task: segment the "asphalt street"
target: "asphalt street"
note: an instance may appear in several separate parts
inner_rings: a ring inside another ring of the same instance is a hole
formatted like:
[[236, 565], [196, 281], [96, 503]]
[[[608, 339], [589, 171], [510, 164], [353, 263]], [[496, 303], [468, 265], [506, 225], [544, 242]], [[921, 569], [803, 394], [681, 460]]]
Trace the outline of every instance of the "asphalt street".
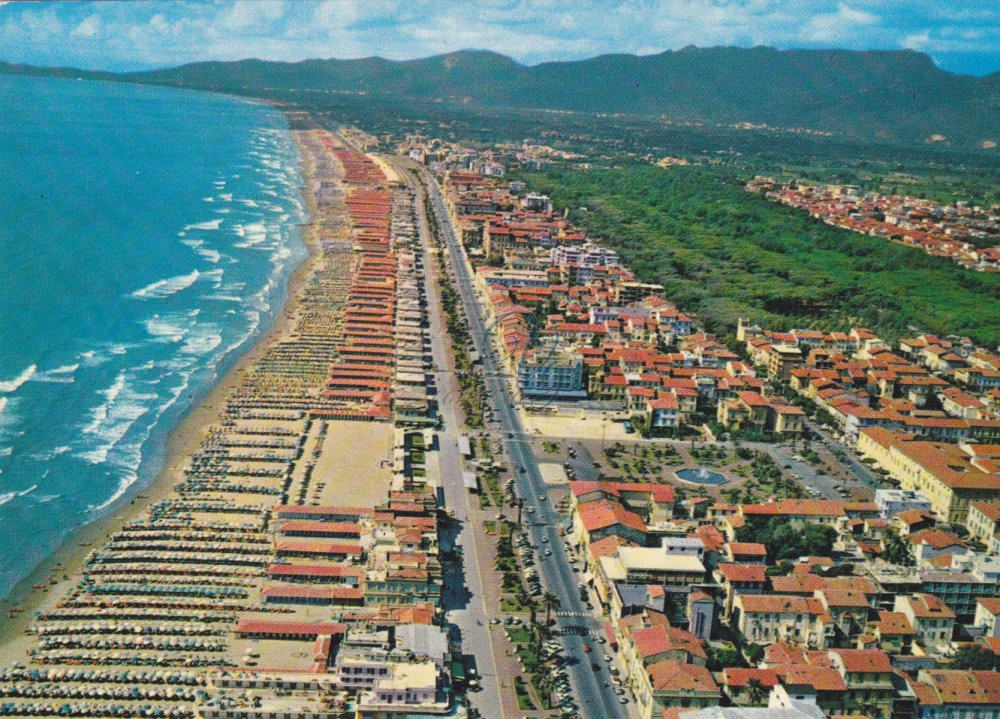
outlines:
[[[462, 548], [460, 562], [445, 562], [442, 606], [449, 622], [459, 629], [463, 653], [474, 656], [481, 691], [468, 693], [469, 703], [484, 717], [503, 719], [502, 703], [496, 666], [490, 637], [481, 570], [474, 544], [476, 540], [468, 526], [470, 512], [469, 495], [463, 484], [463, 460], [458, 447], [458, 438], [462, 423], [458, 402], [459, 395], [453, 373], [448, 371], [451, 359], [445, 341], [447, 337], [437, 285], [429, 279], [433, 260], [425, 253], [424, 259], [429, 316], [432, 358], [438, 370], [435, 374], [438, 408], [443, 420], [443, 428], [438, 433], [438, 460], [445, 504], [454, 514], [451, 523], [454, 543]], [[421, 234], [426, 240], [428, 233], [425, 219], [420, 211], [422, 204], [418, 196], [417, 204]], [[412, 178], [410, 174], [400, 170], [401, 177]]]
[[[596, 641], [602, 632], [600, 624], [581, 601], [578, 579], [572, 568], [559, 532], [561, 517], [551, 505], [534, 454], [526, 437], [503, 374], [505, 370], [499, 367], [479, 311], [463, 248], [456, 241], [437, 183], [424, 171], [423, 178], [450, 256], [456, 284], [466, 310], [473, 344], [482, 359], [488, 399], [502, 430], [504, 446], [514, 469], [520, 496], [524, 498], [529, 538], [535, 546], [551, 548], [551, 556], [539, 551], [538, 568], [544, 588], [559, 598], [561, 609], [556, 618], [565, 655], [569, 662], [567, 669], [583, 717], [594, 719], [615, 719], [629, 717], [629, 712], [620, 703], [611, 686], [608, 662], [604, 658], [603, 645]], [[591, 654], [584, 651], [585, 643], [593, 647]]]

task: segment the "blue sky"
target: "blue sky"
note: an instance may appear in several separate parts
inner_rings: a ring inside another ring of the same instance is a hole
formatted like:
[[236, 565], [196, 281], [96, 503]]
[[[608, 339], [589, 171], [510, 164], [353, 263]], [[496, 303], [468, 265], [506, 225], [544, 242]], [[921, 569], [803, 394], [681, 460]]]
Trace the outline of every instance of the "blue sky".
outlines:
[[0, 59], [15, 62], [119, 70], [168, 66], [199, 60], [255, 57], [291, 61], [314, 57], [352, 58], [376, 55], [400, 60], [468, 48], [492, 49], [526, 63], [582, 58], [609, 52], [652, 53], [692, 45], [771, 45], [781, 48], [915, 49], [929, 53], [942, 68], [973, 75], [1000, 71], [1000, 0], [981, 0], [619, 0], [282, 0], [75, 2], [0, 2]]

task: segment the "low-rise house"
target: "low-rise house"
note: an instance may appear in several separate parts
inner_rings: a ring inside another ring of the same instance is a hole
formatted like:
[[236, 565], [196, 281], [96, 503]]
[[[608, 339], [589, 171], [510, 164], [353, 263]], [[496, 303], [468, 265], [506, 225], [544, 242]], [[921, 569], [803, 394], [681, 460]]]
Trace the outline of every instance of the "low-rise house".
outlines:
[[690, 708], [717, 706], [720, 702], [722, 694], [711, 673], [703, 666], [684, 663], [671, 659], [658, 662], [649, 666], [640, 675], [641, 682], [637, 688], [636, 696], [640, 717], [647, 719], [660, 718], [664, 709], [673, 707]]
[[894, 611], [878, 610], [878, 621], [871, 623], [869, 630], [874, 638], [878, 648], [891, 654], [898, 655], [908, 654], [916, 634], [906, 614], [902, 612]]
[[934, 648], [941, 647], [951, 641], [955, 622], [955, 613], [941, 600], [931, 594], [919, 593], [912, 595], [899, 596], [895, 598], [894, 611], [902, 613], [914, 629], [916, 639], [923, 647]]
[[748, 691], [751, 687], [756, 686], [761, 687], [757, 691], [763, 690], [768, 696], [779, 680], [777, 673], [772, 669], [726, 667], [721, 674], [721, 685], [724, 692], [732, 703], [738, 706], [752, 706], [756, 703], [752, 699], [753, 690]]
[[1000, 637], [1000, 598], [994, 597], [979, 597], [977, 601], [974, 619], [974, 626], [983, 630], [984, 636], [991, 637]]
[[767, 550], [764, 544], [758, 543], [736, 542], [729, 542], [726, 546], [725, 555], [729, 562], [740, 564], [767, 564]]
[[875, 492], [874, 502], [878, 506], [881, 516], [888, 519], [908, 510], [918, 510], [924, 512], [931, 512], [931, 501], [917, 492], [909, 490], [878, 488]]
[[919, 702], [915, 719], [995, 719], [1000, 705], [1000, 672], [935, 669], [921, 670], [912, 686]]
[[994, 551], [993, 546], [1000, 532], [1000, 501], [994, 502], [979, 501], [970, 503], [967, 526], [972, 536], [986, 546], [990, 551]]
[[610, 595], [610, 588], [613, 583], [622, 582], [633, 584], [658, 584], [664, 586], [687, 586], [704, 582], [706, 568], [696, 556], [685, 554], [667, 554], [660, 548], [652, 547], [632, 547], [622, 546], [613, 554], [601, 557], [597, 564], [597, 589], [602, 602], [606, 604]]
[[896, 697], [896, 689], [893, 681], [894, 669], [887, 654], [879, 650], [865, 649], [834, 649], [829, 652], [833, 665], [841, 674], [847, 686], [843, 699], [844, 706], [865, 707], [861, 711], [874, 719], [889, 719], [893, 714], [893, 708]]
[[834, 622], [817, 598], [785, 595], [738, 595], [734, 598], [732, 611], [735, 625], [748, 640], [755, 643], [786, 642], [793, 645], [817, 649], [825, 648], [834, 631]]
[[718, 566], [714, 572], [714, 578], [724, 588], [723, 609], [723, 618], [728, 619], [732, 609], [734, 597], [738, 594], [753, 595], [762, 594], [767, 584], [766, 567], [762, 565], [750, 565], [731, 563], [723, 563]]
[[926, 564], [933, 558], [942, 555], [956, 555], [965, 554], [967, 550], [963, 541], [957, 536], [939, 529], [924, 529], [924, 530], [908, 534], [908, 540], [912, 543], [914, 550], [914, 556], [920, 567]]
[[869, 610], [869, 597], [865, 594], [845, 589], [826, 588], [816, 590], [814, 595], [820, 602], [832, 620], [839, 636], [843, 639], [850, 639], [861, 633], [867, 625]]

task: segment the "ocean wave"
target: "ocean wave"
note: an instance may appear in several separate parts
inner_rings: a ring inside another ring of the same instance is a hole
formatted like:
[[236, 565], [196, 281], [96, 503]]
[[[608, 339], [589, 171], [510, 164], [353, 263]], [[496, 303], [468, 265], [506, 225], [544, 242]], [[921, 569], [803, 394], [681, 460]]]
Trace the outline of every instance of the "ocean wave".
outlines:
[[131, 296], [138, 299], [163, 298], [175, 294], [188, 288], [198, 280], [200, 273], [198, 270], [194, 270], [186, 275], [179, 275], [174, 277], [158, 280], [140, 289], [133, 292]]
[[221, 293], [202, 295], [200, 299], [225, 302], [242, 303], [243, 301], [242, 297], [235, 295], [229, 295]]
[[190, 336], [186, 339], [180, 350], [182, 353], [192, 355], [200, 355], [207, 354], [221, 345], [222, 341], [221, 335], [214, 331], [215, 327], [210, 325], [205, 327], [201, 332], [192, 332]]
[[106, 401], [92, 410], [92, 420], [90, 424], [83, 429], [84, 433], [93, 433], [97, 431], [107, 418], [110, 407], [124, 387], [125, 379], [125, 373], [121, 372], [116, 378], [115, 382], [111, 387], [98, 391], [105, 395]]
[[10, 492], [6, 493], [0, 494], [0, 506], [3, 506], [17, 497], [17, 492]]
[[128, 472], [119, 479], [119, 483], [114, 493], [108, 499], [101, 503], [89, 505], [87, 509], [88, 513], [98, 513], [109, 507], [127, 492], [130, 487], [137, 481], [138, 475], [134, 472]]
[[43, 495], [36, 497], [36, 504], [46, 504], [59, 498], [63, 495], [59, 494], [54, 494], [52, 495]]
[[75, 382], [75, 378], [73, 375], [80, 365], [79, 363], [75, 363], [35, 373], [31, 380], [35, 382], [71, 384]]
[[215, 201], [215, 198], [213, 197], [206, 197], [202, 198], [204, 202], [208, 202], [210, 203]]
[[192, 230], [203, 230], [207, 231], [212, 230], [218, 230], [222, 222], [221, 218], [207, 221], [185, 225], [183, 229], [186, 232]]
[[208, 249], [200, 249], [196, 251], [199, 256], [211, 263], [218, 263], [221, 259], [221, 253], [216, 250]]
[[71, 374], [75, 372], [79, 367], [79, 363], [72, 363], [74, 364], [64, 365], [50, 370], [46, 370], [47, 374]]
[[0, 392], [9, 394], [15, 391], [31, 379], [35, 374], [37, 370], [37, 365], [33, 364], [26, 368], [18, 375], [13, 379], [6, 381], [0, 381]]
[[154, 315], [153, 318], [147, 320], [143, 323], [148, 334], [155, 338], [158, 341], [171, 343], [183, 340], [189, 330], [189, 324], [181, 325], [178, 316], [166, 316]]
[[239, 201], [247, 207], [253, 208], [257, 208], [259, 207], [258, 203], [253, 200], [248, 199], [244, 199]]
[[30, 487], [24, 490], [17, 492], [15, 496], [20, 497], [26, 496], [38, 488], [38, 484], [35, 484]]
[[0, 449], [0, 457], [5, 457], [10, 456], [13, 452], [13, 447], [5, 447]]
[[265, 241], [268, 236], [268, 226], [263, 222], [253, 222], [255, 223], [239, 224], [235, 225], [233, 229], [236, 235], [244, 239], [244, 242], [236, 245], [238, 247], [245, 247], [255, 245]]
[[109, 454], [137, 421], [150, 410], [150, 400], [156, 400], [157, 394], [139, 392], [128, 380], [127, 371], [121, 371], [111, 386], [99, 392], [105, 396], [105, 401], [92, 410], [92, 421], [82, 430], [85, 434], [100, 440], [100, 444], [81, 452], [77, 456], [93, 464], [99, 464], [107, 460]]
[[[226, 270], [220, 269], [213, 269], [203, 273], [203, 276], [212, 280], [213, 284], [212, 290], [216, 290], [220, 289], [223, 283], [222, 281]], [[201, 311], [197, 309], [197, 313], [191, 316], [197, 316], [195, 315]]]
[[221, 193], [217, 198], [221, 200], [227, 202], [233, 202], [233, 193]]

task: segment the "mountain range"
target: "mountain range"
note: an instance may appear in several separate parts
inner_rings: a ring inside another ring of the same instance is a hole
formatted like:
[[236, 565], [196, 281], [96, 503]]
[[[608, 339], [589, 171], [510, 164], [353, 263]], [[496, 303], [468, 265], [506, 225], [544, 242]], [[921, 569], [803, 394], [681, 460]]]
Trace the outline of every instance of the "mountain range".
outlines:
[[252, 59], [228, 62], [199, 62], [167, 69], [127, 73], [114, 73], [0, 64], [0, 72], [38, 73], [170, 85], [273, 98], [289, 91], [364, 93], [403, 100], [460, 104], [467, 107], [572, 111], [581, 113], [662, 116], [675, 121], [723, 124], [749, 123], [789, 129], [801, 128], [864, 141], [938, 144], [966, 150], [995, 148], [1000, 139], [1000, 72], [980, 78], [940, 70], [928, 55], [913, 51], [779, 50], [769, 47], [692, 47], [647, 56], [612, 54], [584, 60], [523, 65], [503, 55], [487, 51], [465, 50], [421, 59], [396, 61], [373, 57], [351, 60], [319, 59], [288, 63]]

